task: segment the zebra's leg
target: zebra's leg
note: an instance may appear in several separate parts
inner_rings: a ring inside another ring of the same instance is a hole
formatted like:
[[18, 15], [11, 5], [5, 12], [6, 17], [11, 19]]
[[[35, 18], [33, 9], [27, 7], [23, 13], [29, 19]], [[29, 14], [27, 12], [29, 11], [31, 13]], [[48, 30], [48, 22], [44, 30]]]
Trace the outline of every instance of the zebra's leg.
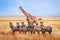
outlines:
[[23, 30], [23, 34], [25, 34], [25, 30]]
[[31, 35], [33, 33], [31, 30]]
[[27, 29], [25, 32], [26, 35], [27, 31]]
[[35, 33], [34, 32], [34, 30], [31, 30], [31, 34]]
[[23, 30], [23, 33], [26, 34], [26, 32], [27, 31]]
[[45, 34], [45, 30], [41, 30], [42, 34]]
[[51, 32], [48, 33], [51, 34]]
[[25, 32], [26, 31], [22, 30], [22, 33], [25, 34]]
[[13, 30], [13, 35], [15, 32], [15, 30]]
[[35, 34], [35, 30], [33, 30], [32, 33]]
[[52, 31], [50, 29], [49, 33], [50, 35]]
[[42, 34], [45, 34], [45, 32], [42, 32]]
[[21, 30], [19, 30], [20, 35], [21, 34]]
[[34, 33], [35, 35], [35, 30]]
[[38, 34], [40, 34], [40, 31], [37, 31]]

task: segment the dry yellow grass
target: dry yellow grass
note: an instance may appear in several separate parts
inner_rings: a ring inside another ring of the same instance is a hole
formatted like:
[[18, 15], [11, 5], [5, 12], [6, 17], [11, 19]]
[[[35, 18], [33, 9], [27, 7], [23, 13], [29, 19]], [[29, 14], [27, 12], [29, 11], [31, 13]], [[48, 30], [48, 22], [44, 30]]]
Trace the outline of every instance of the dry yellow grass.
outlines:
[[[41, 34], [37, 35], [39, 34], [32, 34], [34, 35], [28, 34], [20, 34], [17, 32], [13, 35], [10, 28], [9, 27], [9, 22], [13, 22], [13, 23], [15, 26], [17, 21], [18, 22], [24, 21], [26, 25], [26, 21], [27, 22], [25, 18], [12, 18], [14, 17], [10, 18], [4, 18], [0, 17], [0, 40], [60, 40], [60, 17], [50, 18], [42, 18], [43, 20], [41, 21], [43, 21], [45, 26], [52, 26], [53, 30], [52, 34], [50, 36], [47, 32], [45, 35]], [[39, 23], [39, 20], [38, 21]]]

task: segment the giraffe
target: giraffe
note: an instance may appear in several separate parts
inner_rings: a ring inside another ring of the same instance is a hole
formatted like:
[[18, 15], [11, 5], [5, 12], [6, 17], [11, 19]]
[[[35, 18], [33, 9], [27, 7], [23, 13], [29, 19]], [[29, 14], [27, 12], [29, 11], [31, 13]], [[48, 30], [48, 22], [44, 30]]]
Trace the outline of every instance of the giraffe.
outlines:
[[19, 8], [20, 8], [23, 13], [27, 18], [28, 23], [29, 22], [33, 22], [37, 24], [37, 20], [35, 16], [33, 16], [26, 11], [20, 6]]

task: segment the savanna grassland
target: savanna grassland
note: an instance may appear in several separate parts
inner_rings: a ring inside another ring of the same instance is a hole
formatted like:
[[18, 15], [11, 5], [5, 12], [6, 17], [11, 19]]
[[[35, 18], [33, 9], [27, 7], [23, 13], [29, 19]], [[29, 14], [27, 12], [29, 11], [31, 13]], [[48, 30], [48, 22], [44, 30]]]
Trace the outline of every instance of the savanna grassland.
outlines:
[[0, 40], [60, 40], [60, 17], [52, 17], [54, 18], [50, 17], [46, 18], [48, 17], [44, 18], [41, 19], [43, 20], [38, 20], [38, 24], [40, 21], [43, 21], [45, 26], [51, 26], [53, 30], [52, 29], [52, 34], [50, 36], [47, 32], [44, 36], [42, 33], [38, 34], [37, 33], [35, 34], [31, 34], [33, 35], [29, 34], [19, 34], [19, 32], [16, 32], [13, 36], [12, 31], [9, 27], [9, 22], [11, 22], [15, 25], [13, 26], [16, 26], [16, 22], [20, 22], [19, 23], [23, 21], [24, 21], [26, 25], [27, 23], [26, 18], [22, 18], [12, 17], [0, 17]]

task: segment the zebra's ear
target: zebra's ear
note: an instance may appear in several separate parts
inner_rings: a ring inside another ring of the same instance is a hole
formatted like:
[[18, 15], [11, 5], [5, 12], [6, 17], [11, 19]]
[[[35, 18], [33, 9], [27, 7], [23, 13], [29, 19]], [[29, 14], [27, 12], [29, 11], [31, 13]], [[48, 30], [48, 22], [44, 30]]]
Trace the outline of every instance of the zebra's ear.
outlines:
[[19, 22], [16, 22], [16, 24], [19, 24]]
[[12, 24], [12, 22], [9, 22], [9, 24]]

